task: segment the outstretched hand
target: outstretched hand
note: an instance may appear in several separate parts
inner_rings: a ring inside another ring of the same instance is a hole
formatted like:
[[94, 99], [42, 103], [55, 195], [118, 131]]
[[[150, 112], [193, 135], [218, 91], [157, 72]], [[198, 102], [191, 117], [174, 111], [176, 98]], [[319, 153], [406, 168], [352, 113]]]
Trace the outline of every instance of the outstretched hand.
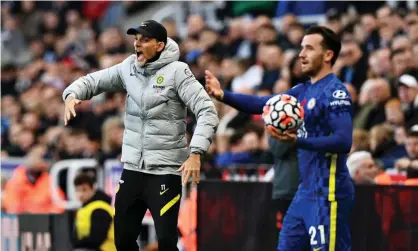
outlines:
[[64, 121], [65, 125], [67, 125], [69, 120], [71, 120], [72, 117], [76, 117], [75, 106], [81, 103], [81, 100], [79, 100], [71, 96], [69, 96], [65, 101], [65, 106]]
[[219, 100], [222, 100], [224, 94], [219, 81], [214, 75], [214, 74], [209, 71], [210, 70], [205, 70], [205, 86], [208, 93], [210, 95], [214, 97]]

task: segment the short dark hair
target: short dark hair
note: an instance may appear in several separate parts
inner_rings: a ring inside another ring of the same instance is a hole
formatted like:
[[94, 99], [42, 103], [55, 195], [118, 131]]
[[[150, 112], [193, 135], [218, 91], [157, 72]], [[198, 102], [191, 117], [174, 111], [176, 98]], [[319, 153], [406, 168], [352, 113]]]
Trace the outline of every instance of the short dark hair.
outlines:
[[321, 43], [322, 47], [326, 49], [327, 50], [332, 50], [334, 54], [333, 58], [331, 60], [332, 67], [335, 63], [338, 57], [341, 50], [341, 41], [339, 37], [335, 32], [328, 28], [327, 27], [314, 25], [315, 26], [312, 26], [306, 30], [305, 35], [317, 34], [321, 35], [323, 39]]
[[77, 186], [83, 185], [86, 184], [93, 188], [95, 181], [96, 180], [92, 176], [86, 173], [80, 173], [75, 177], [74, 181], [74, 185]]

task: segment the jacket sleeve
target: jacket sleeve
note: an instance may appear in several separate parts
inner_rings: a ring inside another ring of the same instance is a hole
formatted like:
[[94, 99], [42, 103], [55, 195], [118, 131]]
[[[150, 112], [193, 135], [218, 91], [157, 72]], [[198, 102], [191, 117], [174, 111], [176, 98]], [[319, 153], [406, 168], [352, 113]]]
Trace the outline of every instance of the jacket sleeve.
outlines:
[[[252, 95], [235, 93], [224, 90], [224, 96], [222, 102], [240, 111], [251, 114], [263, 114], [263, 109], [267, 101], [275, 95], [263, 96], [261, 97]], [[287, 94], [296, 97], [298, 96], [304, 85], [300, 84], [293, 88], [283, 93], [283, 94]]]
[[114, 66], [98, 71], [88, 74], [76, 80], [64, 90], [63, 95], [64, 101], [70, 94], [75, 96], [75, 98], [82, 100], [88, 100], [97, 95], [104, 92], [109, 92], [120, 91], [126, 88], [125, 87], [121, 77], [121, 69], [123, 62]]
[[224, 90], [224, 96], [222, 102], [240, 111], [251, 114], [261, 114], [266, 103], [273, 95], [265, 96], [261, 97], [252, 95], [235, 93]]
[[195, 78], [191, 72], [187, 64], [179, 62], [179, 66], [176, 71], [175, 78], [175, 84], [179, 97], [194, 114], [197, 120], [197, 125], [190, 143], [191, 153], [196, 152], [203, 153], [207, 151], [210, 145], [219, 123], [218, 115], [214, 105], [211, 99], [200, 83]]

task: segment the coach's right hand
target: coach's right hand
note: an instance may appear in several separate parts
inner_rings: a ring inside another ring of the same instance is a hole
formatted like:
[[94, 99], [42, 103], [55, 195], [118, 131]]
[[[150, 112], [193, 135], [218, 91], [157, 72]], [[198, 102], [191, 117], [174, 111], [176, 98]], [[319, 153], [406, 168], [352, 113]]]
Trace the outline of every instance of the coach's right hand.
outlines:
[[214, 75], [214, 74], [207, 70], [205, 70], [205, 86], [208, 93], [210, 95], [214, 97], [219, 100], [222, 100], [224, 95], [224, 93], [222, 89], [219, 81]]
[[65, 107], [64, 122], [66, 126], [71, 118], [71, 116], [76, 117], [75, 106], [80, 103], [82, 101], [75, 98], [72, 96], [68, 96], [65, 101]]

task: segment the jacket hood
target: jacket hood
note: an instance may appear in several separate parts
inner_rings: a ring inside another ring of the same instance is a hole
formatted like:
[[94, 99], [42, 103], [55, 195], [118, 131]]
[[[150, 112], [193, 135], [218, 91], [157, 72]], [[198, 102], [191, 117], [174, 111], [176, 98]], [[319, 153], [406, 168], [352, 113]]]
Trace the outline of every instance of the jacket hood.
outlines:
[[167, 43], [159, 58], [155, 61], [150, 63], [146, 63], [144, 67], [143, 68], [146, 74], [151, 75], [155, 74], [159, 69], [166, 65], [175, 61], [178, 61], [180, 57], [180, 52], [178, 44], [173, 40], [171, 38], [167, 38]]

